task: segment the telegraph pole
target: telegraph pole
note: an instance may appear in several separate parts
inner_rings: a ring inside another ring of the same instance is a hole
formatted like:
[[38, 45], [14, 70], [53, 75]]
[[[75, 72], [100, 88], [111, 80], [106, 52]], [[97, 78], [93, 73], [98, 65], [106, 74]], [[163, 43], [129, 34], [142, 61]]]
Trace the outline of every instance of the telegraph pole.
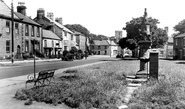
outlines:
[[33, 44], [33, 48], [34, 60], [34, 80], [36, 77], [36, 66], [35, 63], [36, 65], [35, 60], [36, 53], [35, 50], [35, 38]]
[[12, 26], [12, 39], [11, 37], [12, 41], [12, 48], [11, 46], [12, 50], [12, 57], [11, 62], [14, 63], [14, 11], [13, 7], [14, 9], [13, 4], [13, 0], [12, 0], [11, 7], [11, 20], [12, 24], [11, 22]]

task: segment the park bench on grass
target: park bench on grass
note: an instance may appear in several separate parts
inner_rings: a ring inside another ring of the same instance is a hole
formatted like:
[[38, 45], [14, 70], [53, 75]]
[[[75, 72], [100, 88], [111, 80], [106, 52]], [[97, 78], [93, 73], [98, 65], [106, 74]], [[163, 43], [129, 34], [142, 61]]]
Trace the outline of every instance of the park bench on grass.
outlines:
[[53, 80], [55, 84], [55, 80], [54, 75], [56, 69], [50, 69], [52, 70], [47, 70], [41, 71], [37, 73], [36, 72], [36, 76], [35, 79], [33, 75], [28, 75], [27, 78], [28, 79], [25, 84], [26, 89], [27, 87], [27, 83], [34, 83], [34, 86], [38, 87], [48, 85], [52, 82], [50, 81]]

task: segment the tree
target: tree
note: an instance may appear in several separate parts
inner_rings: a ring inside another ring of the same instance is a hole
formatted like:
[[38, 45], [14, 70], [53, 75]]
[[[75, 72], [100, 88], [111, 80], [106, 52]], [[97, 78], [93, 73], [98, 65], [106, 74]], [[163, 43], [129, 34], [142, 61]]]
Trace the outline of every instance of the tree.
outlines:
[[174, 29], [177, 33], [173, 35], [178, 35], [184, 33], [185, 33], [185, 19], [181, 21], [178, 23], [178, 24], [174, 26]]
[[85, 35], [87, 37], [89, 37], [90, 32], [89, 31], [87, 28], [79, 24], [66, 24], [65, 27], [66, 27], [70, 30], [72, 31], [76, 31], [81, 33]]
[[[146, 40], [144, 36], [146, 36], [146, 34], [143, 30], [142, 32], [142, 28], [143, 24], [142, 26], [143, 17], [137, 17], [139, 18], [134, 18], [130, 21], [126, 23], [126, 27], [122, 28], [125, 30], [126, 30], [127, 34], [127, 42], [130, 42], [126, 44], [126, 47], [130, 49], [133, 49], [137, 47], [138, 46], [138, 42], [142, 40]], [[154, 19], [151, 17], [149, 17], [148, 20], [149, 26], [150, 24], [150, 29], [151, 33], [149, 37], [148, 35], [147, 38], [148, 39], [152, 41], [152, 48], [157, 48], [161, 47], [166, 43], [167, 39], [167, 33], [162, 29], [157, 27], [157, 23], [158, 25], [159, 23], [158, 19]]]

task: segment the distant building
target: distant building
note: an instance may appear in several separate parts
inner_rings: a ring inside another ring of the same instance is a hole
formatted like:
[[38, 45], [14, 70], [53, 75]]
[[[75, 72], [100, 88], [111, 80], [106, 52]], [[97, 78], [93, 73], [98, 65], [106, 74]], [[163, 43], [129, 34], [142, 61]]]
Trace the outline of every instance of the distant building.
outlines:
[[37, 51], [42, 52], [41, 46], [42, 44], [42, 36], [41, 25], [40, 25], [27, 16], [26, 15], [26, 7], [24, 4], [24, 3], [19, 2], [18, 6], [17, 7], [17, 12], [14, 12], [14, 33], [12, 33], [12, 28], [11, 13], [11, 9], [1, 0], [0, 1], [0, 42], [0, 58], [7, 57], [11, 57], [12, 46], [11, 39], [12, 41], [11, 35], [14, 34], [14, 52], [15, 58], [21, 58], [24, 53], [28, 53], [32, 54], [34, 50], [33, 49], [34, 45]]
[[173, 56], [174, 54], [174, 59], [185, 59], [185, 33], [178, 35], [173, 38], [174, 41], [173, 46], [174, 53]]
[[110, 50], [109, 46], [110, 46], [107, 40], [93, 40], [93, 42], [90, 46], [90, 48], [94, 53], [96, 55], [110, 55]]
[[118, 54], [118, 46], [114, 41], [110, 39], [111, 40], [107, 40], [109, 44], [109, 46], [110, 56], [114, 56]]
[[76, 41], [78, 49], [80, 49], [84, 52], [85, 51], [89, 48], [89, 38], [86, 38], [88, 37], [83, 34], [79, 32], [75, 31], [74, 30], [74, 34], [76, 37]]

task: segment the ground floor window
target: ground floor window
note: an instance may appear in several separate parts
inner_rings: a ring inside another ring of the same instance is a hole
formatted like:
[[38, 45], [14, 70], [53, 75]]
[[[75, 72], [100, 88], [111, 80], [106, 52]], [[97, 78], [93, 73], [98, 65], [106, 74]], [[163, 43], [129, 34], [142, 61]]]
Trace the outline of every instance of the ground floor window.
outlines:
[[6, 53], [10, 53], [10, 40], [7, 40], [6, 43]]
[[28, 52], [29, 50], [29, 41], [27, 39], [25, 42], [25, 52]]

